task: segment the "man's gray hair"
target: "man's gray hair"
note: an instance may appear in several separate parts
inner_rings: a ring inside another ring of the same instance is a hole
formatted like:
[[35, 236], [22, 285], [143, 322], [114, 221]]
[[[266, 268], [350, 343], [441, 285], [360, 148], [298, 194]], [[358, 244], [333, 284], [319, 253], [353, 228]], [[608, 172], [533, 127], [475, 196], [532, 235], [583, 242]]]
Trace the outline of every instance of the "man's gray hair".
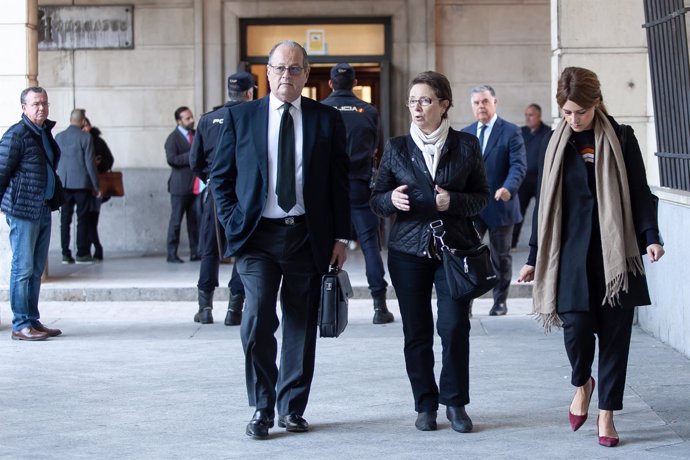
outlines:
[[29, 92], [38, 93], [43, 93], [47, 94], [47, 93], [44, 88], [43, 88], [39, 86], [35, 86], [33, 87], [29, 87], [23, 90], [20, 95], [20, 102], [22, 105], [26, 104], [26, 97]]
[[309, 62], [307, 53], [305, 49], [298, 43], [294, 41], [290, 40], [284, 40], [275, 44], [272, 48], [269, 53], [268, 60], [268, 64], [271, 65], [273, 55], [276, 49], [281, 46], [285, 46], [289, 48], [296, 48], [300, 50], [303, 56], [303, 62], [302, 66], [305, 72], [309, 69]]
[[496, 97], [496, 95], [495, 91], [492, 86], [491, 86], [487, 84], [482, 84], [484, 85], [480, 85], [473, 87], [470, 91], [471, 95], [487, 91], [490, 92], [490, 93], [492, 97]]

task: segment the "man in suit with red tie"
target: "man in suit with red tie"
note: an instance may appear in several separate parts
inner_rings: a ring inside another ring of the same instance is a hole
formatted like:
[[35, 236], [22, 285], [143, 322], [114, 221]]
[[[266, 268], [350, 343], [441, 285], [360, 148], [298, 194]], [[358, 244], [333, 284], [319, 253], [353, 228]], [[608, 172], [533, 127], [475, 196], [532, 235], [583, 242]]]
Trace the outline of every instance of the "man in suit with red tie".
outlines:
[[168, 191], [171, 196], [171, 215], [168, 228], [167, 241], [167, 263], [184, 263], [177, 253], [179, 244], [181, 225], [183, 217], [186, 217], [187, 229], [190, 248], [190, 260], [198, 262], [198, 218], [194, 205], [199, 189], [195, 190], [195, 176], [190, 167], [189, 156], [194, 136], [194, 118], [190, 108], [182, 106], [175, 111], [176, 127], [166, 139], [165, 145], [166, 161], [172, 168], [168, 183]]
[[[310, 428], [303, 416], [307, 405], [314, 369], [317, 321], [321, 277], [331, 264], [343, 267], [350, 230], [350, 207], [348, 195], [348, 162], [344, 124], [338, 111], [300, 95], [309, 75], [308, 57], [303, 47], [292, 41], [283, 41], [274, 46], [268, 57], [267, 75], [271, 92], [268, 96], [230, 108], [225, 117], [210, 176], [210, 186], [217, 205], [218, 215], [228, 241], [227, 255], [234, 255], [245, 290], [245, 309], [241, 324], [241, 335], [245, 358], [248, 403], [257, 410], [246, 428], [246, 434], [255, 439], [265, 439], [274, 423], [277, 408], [277, 425], [291, 432], [305, 432]], [[277, 346], [275, 335], [279, 322], [276, 312], [277, 294], [280, 286], [282, 315], [282, 344], [280, 366], [276, 366]]]
[[487, 206], [473, 222], [482, 239], [488, 230], [492, 264], [499, 280], [493, 291], [494, 303], [489, 314], [494, 317], [507, 314], [507, 300], [512, 274], [512, 262], [511, 249], [513, 225], [522, 220], [517, 192], [524, 178], [526, 171], [526, 157], [524, 143], [519, 127], [499, 117], [496, 112], [497, 101], [494, 89], [487, 84], [472, 88], [471, 93], [472, 110], [477, 121], [462, 130], [478, 137], [485, 163], [487, 178], [492, 196]]

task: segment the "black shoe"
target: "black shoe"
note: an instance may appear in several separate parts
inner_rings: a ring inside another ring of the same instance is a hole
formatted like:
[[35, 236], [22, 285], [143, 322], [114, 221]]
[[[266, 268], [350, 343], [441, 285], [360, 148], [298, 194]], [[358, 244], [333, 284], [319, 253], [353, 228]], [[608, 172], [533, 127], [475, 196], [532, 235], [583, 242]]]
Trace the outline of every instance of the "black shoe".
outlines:
[[168, 256], [167, 258], [167, 262], [170, 263], [184, 263], [184, 261], [176, 255], [174, 256]]
[[78, 256], [77, 254], [76, 260], [76, 264], [92, 264], [94, 263], [94, 259], [89, 255], [85, 256]]
[[242, 317], [242, 313], [241, 311], [237, 312], [232, 310], [228, 310], [226, 314], [225, 320], [224, 323], [226, 326], [236, 326], [241, 324]]
[[433, 411], [419, 412], [415, 423], [416, 428], [421, 431], [433, 431], [437, 430], [437, 411], [435, 410]]
[[70, 255], [63, 255], [62, 258], [62, 264], [73, 264], [75, 263], [75, 259]]
[[194, 316], [194, 322], [198, 322], [202, 324], [213, 324], [214, 321], [212, 313], [212, 308], [205, 307], [207, 308], [200, 309]]
[[266, 410], [258, 410], [254, 413], [253, 417], [246, 427], [246, 434], [254, 439], [262, 440], [268, 438], [268, 430], [274, 426], [274, 415]]
[[194, 262], [196, 261], [200, 261], [201, 259], [201, 257], [195, 254], [194, 254], [190, 256], [190, 261]]
[[502, 316], [507, 314], [508, 308], [507, 310], [507, 305], [504, 303], [496, 303], [498, 304], [494, 304], [489, 313], [490, 316]]
[[388, 310], [386, 302], [385, 294], [373, 296], [374, 306], [374, 311], [373, 324], [385, 324], [389, 323], [394, 322], [394, 317], [392, 313]]
[[288, 415], [279, 417], [278, 422], [278, 426], [284, 428], [289, 432], [307, 432], [309, 429], [309, 424], [302, 416], [294, 414], [290, 414]]
[[452, 429], [458, 432], [465, 433], [471, 432], [473, 428], [473, 424], [471, 420], [467, 414], [464, 406], [447, 406], [446, 413], [448, 419], [451, 423]]
[[392, 313], [386, 309], [375, 309], [373, 320], [373, 324], [385, 324], [394, 322], [394, 317]]
[[236, 294], [231, 294], [228, 305], [228, 309], [224, 323], [226, 326], [230, 326], [241, 325], [242, 313], [244, 306], [245, 297], [244, 293]]

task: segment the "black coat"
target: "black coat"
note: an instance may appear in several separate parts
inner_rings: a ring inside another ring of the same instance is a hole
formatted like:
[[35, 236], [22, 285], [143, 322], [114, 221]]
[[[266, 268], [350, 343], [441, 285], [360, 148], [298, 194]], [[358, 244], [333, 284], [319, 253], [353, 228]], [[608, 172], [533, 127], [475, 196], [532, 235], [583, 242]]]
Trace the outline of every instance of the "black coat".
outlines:
[[244, 101], [228, 101], [224, 106], [203, 115], [199, 120], [189, 156], [189, 161], [191, 169], [199, 178], [205, 182], [207, 181], [213, 161], [215, 149], [222, 130], [224, 118], [228, 109], [233, 106], [241, 104]]
[[352, 90], [335, 90], [325, 99], [321, 103], [336, 108], [341, 114], [346, 127], [347, 145], [347, 151], [350, 161], [350, 167], [349, 176], [351, 180], [363, 180], [369, 182], [371, 178], [375, 152], [378, 146], [380, 129], [378, 112], [374, 106], [363, 101], [355, 96]]
[[[25, 219], [37, 220], [44, 205], [47, 180], [47, 160], [40, 133], [36, 133], [29, 125], [30, 121], [23, 115], [22, 120], [9, 128], [2, 137], [0, 141], [0, 187], [1, 209], [6, 214]], [[60, 150], [50, 132], [56, 123], [47, 119], [44, 124], [55, 156], [53, 164], [54, 169], [58, 165], [60, 157]]]
[[[598, 217], [596, 193], [583, 161], [571, 138], [566, 148], [563, 170], [563, 203], [562, 240], [557, 293], [557, 312], [588, 311], [591, 305], [600, 303], [605, 293], [603, 262]], [[634, 225], [642, 253], [647, 245], [660, 242], [656, 206], [647, 182], [643, 158], [633, 130], [630, 126], [620, 125], [612, 118], [608, 117], [620, 140], [625, 138], [621, 143], [627, 175]], [[621, 292], [620, 303], [624, 308], [651, 304], [645, 275], [630, 276], [628, 278], [629, 287], [627, 292]], [[534, 212], [528, 264], [534, 265], [538, 248], [537, 236], [538, 212]], [[535, 209], [538, 209], [544, 159], [550, 135], [546, 135], [540, 154], [538, 184]]]
[[[482, 156], [476, 136], [450, 129], [437, 169], [435, 184], [448, 191], [450, 195], [449, 209], [439, 213], [436, 208], [434, 183], [428, 170], [422, 153], [410, 135], [392, 138], [386, 144], [370, 201], [372, 210], [380, 216], [387, 217], [396, 214], [396, 219], [392, 226], [389, 241], [389, 249], [428, 258], [432, 235], [429, 225], [433, 220], [442, 219], [447, 233], [444, 239], [448, 246], [459, 249], [468, 249], [479, 244], [479, 239], [471, 220], [486, 207], [489, 197], [489, 190]], [[410, 211], [402, 212], [394, 207], [391, 199], [392, 191], [400, 185], [408, 185], [407, 193], [410, 200]]]
[[[245, 247], [258, 225], [267, 202], [268, 187], [268, 125], [269, 95], [258, 100], [244, 103], [227, 110], [211, 170], [209, 183], [217, 207], [218, 217], [224, 229], [228, 242], [227, 255], [235, 255]], [[327, 273], [335, 239], [350, 239], [350, 215], [348, 171], [348, 159], [345, 149], [345, 128], [340, 114], [334, 109], [302, 96], [303, 159], [302, 164], [303, 190], [306, 223], [314, 261], [318, 271]]]
[[100, 173], [109, 171], [112, 169], [114, 162], [114, 158], [106, 142], [101, 136], [101, 132], [97, 127], [92, 127], [90, 133], [93, 139], [95, 158], [98, 172]]
[[166, 140], [165, 145], [166, 161], [172, 168], [168, 183], [168, 192], [173, 195], [188, 195], [193, 194], [194, 182], [195, 176], [190, 167], [189, 155], [191, 147], [189, 141], [176, 127]]

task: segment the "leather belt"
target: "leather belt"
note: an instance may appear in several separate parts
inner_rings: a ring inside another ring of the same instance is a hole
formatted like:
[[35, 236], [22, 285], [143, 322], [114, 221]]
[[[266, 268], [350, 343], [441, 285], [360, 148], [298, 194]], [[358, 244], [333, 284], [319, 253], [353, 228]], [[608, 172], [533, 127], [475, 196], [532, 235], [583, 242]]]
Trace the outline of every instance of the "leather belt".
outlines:
[[305, 221], [305, 215], [298, 215], [296, 216], [288, 216], [281, 218], [267, 218], [263, 217], [260, 219], [264, 222], [276, 225], [287, 226], [293, 226], [297, 224]]

